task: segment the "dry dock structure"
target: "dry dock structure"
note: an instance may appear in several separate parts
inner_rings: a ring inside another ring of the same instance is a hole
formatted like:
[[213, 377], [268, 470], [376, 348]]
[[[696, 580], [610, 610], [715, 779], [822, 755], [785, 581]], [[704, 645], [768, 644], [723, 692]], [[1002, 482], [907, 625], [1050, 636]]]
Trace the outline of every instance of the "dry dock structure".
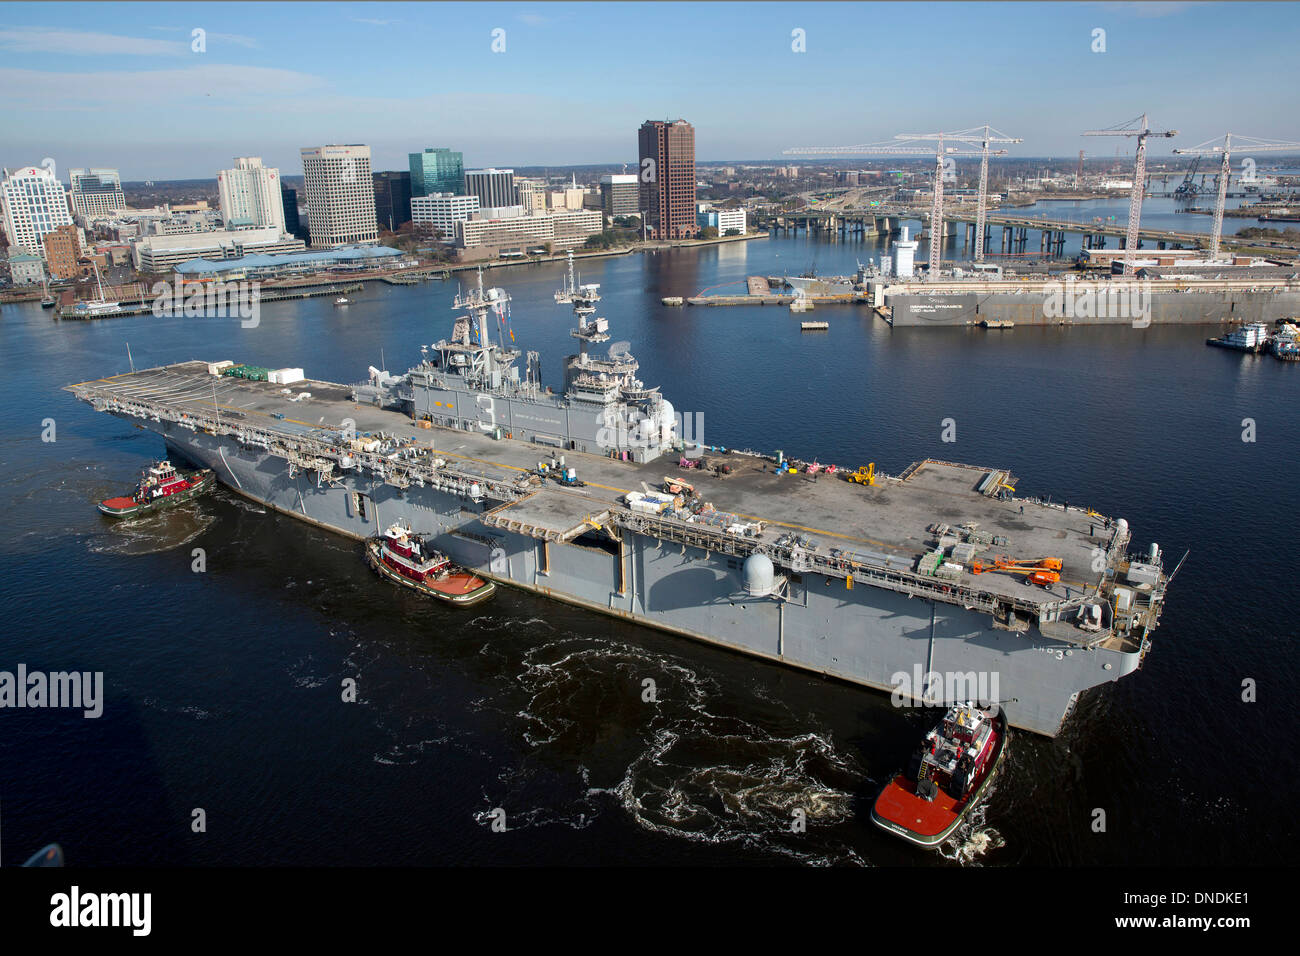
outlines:
[[1005, 278], [1000, 279], [878, 280], [868, 283], [868, 300], [895, 326], [956, 326], [1007, 323], [1024, 325], [1187, 324], [1220, 324], [1225, 321], [1265, 322], [1300, 314], [1300, 270], [1268, 269], [1254, 275], [1225, 278], [1183, 276], [1142, 278], [1069, 276]]

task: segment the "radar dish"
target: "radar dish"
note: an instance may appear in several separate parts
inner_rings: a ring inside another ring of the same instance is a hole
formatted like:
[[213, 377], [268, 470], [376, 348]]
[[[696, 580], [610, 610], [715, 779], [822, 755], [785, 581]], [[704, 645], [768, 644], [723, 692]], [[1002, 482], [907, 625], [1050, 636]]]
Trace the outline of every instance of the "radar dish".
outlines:
[[618, 360], [630, 358], [630, 341], [619, 341], [613, 343], [609, 346], [608, 353], [612, 360]]

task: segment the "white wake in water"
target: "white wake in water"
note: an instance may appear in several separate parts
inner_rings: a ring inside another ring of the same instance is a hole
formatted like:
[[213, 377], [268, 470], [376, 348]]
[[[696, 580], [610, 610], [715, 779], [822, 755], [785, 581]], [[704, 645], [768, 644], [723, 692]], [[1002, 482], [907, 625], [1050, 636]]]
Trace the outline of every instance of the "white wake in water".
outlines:
[[[589, 785], [569, 813], [534, 811], [542, 820], [582, 827], [610, 799], [646, 830], [694, 842], [735, 845], [812, 864], [865, 864], [856, 852], [828, 831], [853, 818], [855, 796], [867, 777], [851, 752], [839, 749], [827, 733], [810, 732], [784, 735], [745, 718], [720, 712], [730, 701], [716, 682], [679, 662], [621, 642], [597, 642], [575, 636], [529, 649], [517, 679], [529, 697], [517, 715], [524, 723], [523, 737], [535, 754], [580, 761], [584, 778], [609, 781], [607, 786]], [[503, 773], [502, 783], [517, 791], [524, 769]], [[655, 683], [655, 700], [645, 700], [647, 678]], [[511, 825], [525, 825], [531, 816], [526, 812]]]

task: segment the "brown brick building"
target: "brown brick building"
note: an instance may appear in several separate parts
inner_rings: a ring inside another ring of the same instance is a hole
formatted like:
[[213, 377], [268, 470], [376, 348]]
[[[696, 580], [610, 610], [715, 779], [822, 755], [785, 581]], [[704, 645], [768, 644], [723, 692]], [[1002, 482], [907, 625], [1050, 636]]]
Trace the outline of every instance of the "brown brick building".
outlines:
[[82, 254], [80, 239], [80, 231], [76, 225], [62, 225], [53, 231], [46, 233], [42, 238], [48, 272], [52, 280], [71, 278], [78, 274], [77, 261]]
[[647, 120], [639, 130], [639, 145], [640, 209], [653, 239], [678, 239], [698, 237], [696, 201], [695, 135], [694, 127], [683, 119], [672, 121]]

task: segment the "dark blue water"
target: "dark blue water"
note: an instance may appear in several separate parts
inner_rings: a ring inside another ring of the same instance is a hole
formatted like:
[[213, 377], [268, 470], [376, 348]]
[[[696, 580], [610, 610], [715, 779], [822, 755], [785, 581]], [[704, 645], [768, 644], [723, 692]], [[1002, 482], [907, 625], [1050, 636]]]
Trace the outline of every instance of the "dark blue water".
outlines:
[[[876, 247], [779, 239], [585, 262], [582, 279], [602, 283], [603, 313], [679, 411], [703, 413], [706, 441], [898, 471], [924, 455], [1013, 468], [1020, 493], [1078, 502], [1131, 520], [1137, 542], [1157, 540], [1173, 560], [1190, 548], [1143, 671], [1085, 697], [1065, 734], [1054, 740], [1017, 736], [1007, 773], [947, 858], [920, 853], [872, 828], [867, 806], [931, 717], [893, 709], [886, 698], [507, 590], [486, 607], [458, 613], [388, 586], [365, 569], [355, 543], [266, 512], [220, 490], [183, 509], [126, 527], [99, 516], [94, 500], [125, 489], [162, 444], [156, 436], [75, 402], [61, 385], [126, 370], [128, 341], [137, 368], [196, 357], [304, 367], [311, 377], [350, 382], [381, 361], [400, 371], [447, 330], [454, 283], [367, 288], [346, 311], [325, 300], [264, 304], [260, 326], [242, 330], [236, 320], [132, 318], [61, 324], [32, 304], [0, 311], [0, 491], [5, 499], [2, 668], [103, 670], [108, 698], [98, 721], [60, 711], [0, 710], [0, 807], [7, 860], [58, 839], [74, 864], [851, 862], [878, 865], [1284, 862], [1297, 832], [1285, 795], [1300, 762], [1287, 741], [1297, 680], [1294, 521], [1300, 367], [1206, 348], [1207, 328], [937, 329], [889, 329], [863, 310], [819, 308], [831, 331], [805, 336], [788, 310], [768, 307], [665, 309], [658, 300], [761, 274], [795, 271], [847, 272]], [[557, 386], [572, 316], [552, 301], [561, 265], [491, 272], [513, 295], [513, 326], [519, 343], [542, 351], [545, 378]], [[810, 814], [807, 834], [789, 832], [794, 808]], [[493, 833], [485, 814], [502, 807], [509, 831]], [[940, 442], [941, 419], [957, 420], [957, 443]], [[644, 677], [658, 682], [658, 704], [640, 701]], [[359, 702], [342, 702], [343, 679], [358, 680]], [[1241, 702], [1244, 679], [1258, 682], [1258, 703]], [[1255, 419], [1258, 441], [1242, 442], [1244, 418]], [[191, 832], [194, 809], [206, 811], [207, 832]], [[57, 441], [40, 441], [45, 418], [55, 419]], [[191, 571], [193, 548], [206, 552], [206, 572]], [[1092, 832], [1096, 809], [1106, 811], [1106, 833]]]

